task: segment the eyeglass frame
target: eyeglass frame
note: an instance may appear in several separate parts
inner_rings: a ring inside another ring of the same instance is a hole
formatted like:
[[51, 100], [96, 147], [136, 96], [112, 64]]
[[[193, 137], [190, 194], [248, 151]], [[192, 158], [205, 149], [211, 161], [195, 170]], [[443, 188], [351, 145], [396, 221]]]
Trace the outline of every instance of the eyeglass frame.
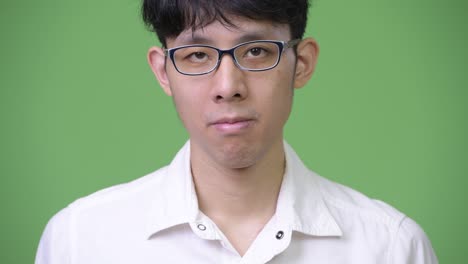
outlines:
[[[238, 68], [242, 70], [255, 72], [266, 71], [274, 68], [280, 63], [281, 57], [283, 53], [287, 48], [291, 48], [297, 45], [303, 39], [293, 39], [288, 41], [272, 40], [255, 40], [241, 43], [236, 45], [230, 49], [223, 50], [210, 45], [196, 44], [185, 45], [163, 50], [165, 56], [170, 58], [176, 70], [180, 73], [184, 75], [192, 76], [196, 76], [208, 74], [216, 70], [219, 66], [221, 62], [222, 58], [224, 54], [229, 54], [232, 58]], [[234, 53], [234, 50], [241, 46], [252, 43], [256, 43], [259, 42], [265, 42], [272, 43], [277, 45], [279, 50], [278, 58], [274, 65], [266, 68], [258, 69], [252, 69], [241, 66], [238, 62]], [[201, 47], [212, 48], [218, 52], [218, 59], [216, 65], [211, 69], [207, 71], [200, 73], [190, 73], [182, 72], [177, 66], [174, 57], [174, 53], [180, 49], [187, 48], [189, 47]]]

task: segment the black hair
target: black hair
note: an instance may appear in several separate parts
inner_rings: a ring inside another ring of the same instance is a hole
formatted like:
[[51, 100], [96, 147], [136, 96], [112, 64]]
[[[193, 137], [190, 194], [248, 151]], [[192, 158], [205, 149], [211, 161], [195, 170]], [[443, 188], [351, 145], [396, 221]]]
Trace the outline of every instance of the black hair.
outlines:
[[193, 30], [206, 26], [217, 21], [229, 26], [235, 26], [233, 22], [228, 18], [231, 16], [237, 16], [255, 20], [270, 21], [280, 24], [288, 24], [290, 29], [292, 39], [302, 38], [307, 24], [307, 16], [309, 4], [307, 0], [143, 0], [142, 7], [142, 18], [148, 28], [152, 31], [156, 33], [162, 45], [166, 47], [166, 38], [176, 37], [185, 30], [190, 28]]

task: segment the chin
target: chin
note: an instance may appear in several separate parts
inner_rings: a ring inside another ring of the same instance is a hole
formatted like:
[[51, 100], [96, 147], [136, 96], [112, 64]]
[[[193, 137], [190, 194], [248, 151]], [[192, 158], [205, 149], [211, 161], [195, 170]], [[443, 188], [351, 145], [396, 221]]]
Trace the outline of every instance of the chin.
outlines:
[[256, 164], [261, 158], [263, 153], [254, 145], [233, 144], [229, 145], [223, 147], [220, 151], [218, 158], [219, 163], [224, 165], [226, 168], [237, 169], [242, 169], [250, 167]]
[[221, 161], [225, 168], [233, 169], [234, 170], [238, 170], [247, 169], [251, 167], [256, 164], [256, 163], [255, 159], [244, 159], [240, 158], [242, 159], [233, 159], [225, 160]]

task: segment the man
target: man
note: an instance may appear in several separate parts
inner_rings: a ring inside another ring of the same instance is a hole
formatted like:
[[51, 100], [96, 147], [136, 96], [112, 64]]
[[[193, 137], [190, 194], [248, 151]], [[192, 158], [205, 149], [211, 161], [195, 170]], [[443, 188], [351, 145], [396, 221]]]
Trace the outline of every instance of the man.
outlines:
[[175, 1], [145, 0], [143, 4], [143, 19], [157, 34], [163, 46], [150, 48], [148, 61], [164, 92], [172, 97], [179, 116], [191, 138], [168, 166], [133, 182], [110, 188], [74, 202], [51, 219], [43, 235], [36, 259], [36, 264], [100, 263], [301, 263], [438, 263], [426, 235], [415, 222], [384, 203], [372, 200], [353, 190], [327, 180], [308, 170], [283, 139], [283, 128], [290, 114], [295, 89], [304, 86], [313, 73], [318, 53], [318, 45], [312, 38], [303, 38], [306, 23], [308, 4], [306, 0], [268, 1], [231, 0], [205, 1], [182, 0]]

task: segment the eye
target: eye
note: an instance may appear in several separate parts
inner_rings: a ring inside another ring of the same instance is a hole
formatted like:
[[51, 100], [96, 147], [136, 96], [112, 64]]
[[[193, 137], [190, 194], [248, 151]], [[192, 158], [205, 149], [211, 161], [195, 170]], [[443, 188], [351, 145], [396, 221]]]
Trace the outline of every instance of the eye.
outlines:
[[247, 51], [246, 56], [256, 57], [264, 55], [266, 55], [267, 52], [268, 51], [263, 48], [259, 47], [255, 47], [251, 48]]
[[190, 54], [189, 54], [186, 58], [194, 62], [202, 62], [207, 60], [209, 55], [203, 52], [194, 52]]

